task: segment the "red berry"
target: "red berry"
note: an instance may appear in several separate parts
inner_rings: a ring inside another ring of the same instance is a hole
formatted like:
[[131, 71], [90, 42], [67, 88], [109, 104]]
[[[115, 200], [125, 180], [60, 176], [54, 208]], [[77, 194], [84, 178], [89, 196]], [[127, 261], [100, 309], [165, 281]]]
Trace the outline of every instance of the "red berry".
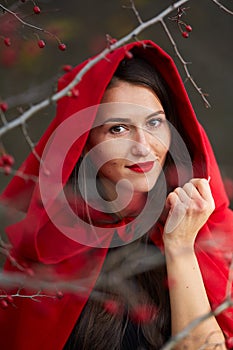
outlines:
[[6, 300], [9, 304], [12, 304], [13, 302], [13, 297], [11, 295], [7, 295]]
[[68, 72], [72, 70], [74, 68], [70, 65], [65, 65], [62, 67], [63, 71]]
[[133, 54], [129, 51], [126, 51], [125, 56], [126, 58], [131, 59], [133, 58]]
[[184, 31], [183, 33], [182, 31], [182, 35], [184, 38], [188, 38], [189, 36], [188, 32]]
[[187, 32], [191, 32], [192, 31], [192, 27], [190, 25], [186, 25], [185, 29], [186, 29]]
[[5, 166], [6, 165], [12, 166], [14, 163], [14, 159], [11, 155], [7, 154], [3, 154], [3, 156], [1, 158]]
[[4, 44], [9, 47], [11, 45], [11, 41], [9, 37], [5, 37], [4, 40]]
[[106, 300], [103, 305], [104, 309], [109, 313], [114, 315], [121, 314], [122, 310], [122, 308], [117, 301], [111, 300]]
[[130, 317], [133, 322], [138, 323], [148, 323], [152, 322], [155, 318], [157, 314], [157, 310], [155, 306], [147, 305], [138, 305], [137, 307], [130, 311]]
[[58, 46], [58, 47], [61, 51], [65, 51], [66, 49], [66, 45], [64, 43], [60, 43]]
[[1, 112], [6, 112], [8, 108], [8, 104], [6, 102], [2, 102], [1, 104], [0, 102], [0, 109], [3, 111]]
[[39, 40], [38, 43], [39, 48], [44, 48], [45, 47], [45, 43], [44, 40]]
[[39, 7], [38, 6], [34, 6], [33, 9], [34, 13], [36, 14], [40, 14], [41, 11]]
[[2, 309], [6, 309], [8, 306], [8, 304], [6, 300], [2, 299], [0, 302], [0, 305]]
[[63, 294], [61, 291], [57, 291], [56, 295], [57, 299], [62, 299], [64, 295]]

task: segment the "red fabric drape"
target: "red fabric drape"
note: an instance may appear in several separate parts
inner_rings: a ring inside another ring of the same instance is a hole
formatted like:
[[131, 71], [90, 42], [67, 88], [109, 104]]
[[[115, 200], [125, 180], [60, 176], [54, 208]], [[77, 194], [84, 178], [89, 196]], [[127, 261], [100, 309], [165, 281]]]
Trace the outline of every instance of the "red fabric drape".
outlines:
[[[85, 294], [81, 297], [71, 293], [66, 293], [61, 300], [43, 297], [38, 303], [28, 298], [15, 298], [15, 307], [10, 307], [5, 310], [0, 310], [0, 340], [1, 348], [5, 350], [42, 350], [57, 350], [62, 349], [92, 289], [99, 274], [107, 252], [107, 248], [94, 248], [83, 245], [64, 235], [51, 221], [41, 203], [40, 194], [40, 184], [15, 176], [2, 194], [1, 199], [2, 203], [26, 212], [25, 218], [7, 228], [7, 233], [13, 246], [13, 254], [33, 265], [34, 271], [52, 271], [55, 281], [63, 278], [80, 280], [81, 285], [85, 287]], [[56, 116], [36, 147], [37, 154], [41, 157], [50, 137], [59, 125], [74, 114], [88, 107], [99, 104], [106, 88], [112, 77], [120, 61], [125, 57], [127, 52], [131, 51], [151, 63], [160, 73], [167, 83], [173, 103], [184, 130], [189, 140], [189, 147], [193, 154], [193, 172], [195, 177], [211, 177], [210, 183], [216, 206], [215, 211], [201, 230], [196, 241], [196, 252], [207, 292], [211, 305], [215, 307], [224, 300], [229, 270], [230, 255], [233, 245], [233, 226], [232, 213], [228, 208], [228, 202], [215, 158], [207, 137], [196, 117], [179, 74], [172, 59], [159, 47], [151, 41], [141, 41], [128, 44], [108, 54], [107, 58], [100, 61], [86, 73], [77, 87], [79, 94], [78, 98], [64, 97], [58, 101]], [[63, 183], [66, 183], [81, 153], [86, 141], [87, 133], [76, 141], [69, 151], [63, 166]], [[223, 312], [217, 317], [218, 321], [230, 344], [233, 338], [233, 308]], [[40, 164], [32, 153], [21, 166], [20, 171], [28, 175], [38, 176]], [[89, 60], [75, 68], [59, 80], [58, 89], [65, 87]], [[88, 118], [80, 119], [77, 126], [82, 125], [86, 128], [91, 128], [95, 117], [94, 113]], [[162, 248], [161, 231], [159, 235], [157, 230], [153, 236], [154, 243]], [[63, 209], [58, 206], [53, 214], [58, 216], [63, 213]], [[5, 267], [6, 271], [14, 270], [8, 260]], [[74, 226], [77, 235], [82, 234], [82, 228]], [[111, 240], [113, 230], [109, 229], [109, 236], [106, 240]], [[119, 233], [124, 237], [124, 231], [116, 227]], [[64, 231], [66, 226], [71, 224], [63, 223]]]

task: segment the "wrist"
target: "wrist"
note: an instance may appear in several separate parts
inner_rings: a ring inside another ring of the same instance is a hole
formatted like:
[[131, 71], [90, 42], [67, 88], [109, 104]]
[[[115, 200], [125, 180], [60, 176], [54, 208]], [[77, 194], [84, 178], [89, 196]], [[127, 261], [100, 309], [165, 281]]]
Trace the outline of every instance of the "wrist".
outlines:
[[167, 259], [169, 258], [173, 260], [175, 259], [182, 260], [183, 258], [187, 259], [188, 256], [194, 256], [196, 257], [194, 248], [194, 244], [183, 244], [183, 245], [171, 243], [170, 242], [168, 243], [164, 243], [164, 252]]

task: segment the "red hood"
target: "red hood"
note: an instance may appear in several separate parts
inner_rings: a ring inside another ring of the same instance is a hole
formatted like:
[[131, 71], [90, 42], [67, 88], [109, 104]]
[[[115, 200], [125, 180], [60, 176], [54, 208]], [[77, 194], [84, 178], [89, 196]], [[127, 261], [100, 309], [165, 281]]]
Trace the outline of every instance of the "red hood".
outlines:
[[[233, 245], [233, 225], [232, 214], [228, 208], [228, 200], [222, 182], [217, 164], [207, 137], [196, 117], [179, 74], [172, 59], [159, 47], [151, 41], [144, 41], [129, 44], [110, 53], [87, 72], [77, 86], [79, 93], [78, 98], [64, 97], [58, 101], [56, 116], [36, 147], [37, 154], [41, 157], [48, 140], [56, 128], [65, 120], [74, 114], [88, 107], [99, 104], [106, 88], [112, 77], [119, 63], [125, 56], [127, 52], [131, 50], [152, 64], [160, 73], [168, 85], [173, 104], [183, 127], [188, 149], [192, 157], [194, 177], [211, 177], [211, 187], [216, 206], [216, 209], [198, 235], [196, 249], [206, 288], [211, 304], [216, 305], [224, 299], [228, 270], [228, 259], [227, 252]], [[1, 201], [26, 212], [25, 219], [7, 228], [7, 233], [13, 245], [17, 255], [46, 264], [52, 264], [57, 273], [69, 273], [79, 266], [76, 278], [81, 277], [85, 265], [91, 255], [93, 276], [88, 289], [92, 288], [98, 275], [108, 249], [91, 249], [82, 245], [63, 235], [50, 221], [40, 202], [40, 192], [39, 185], [30, 180], [26, 182], [22, 178], [15, 176], [2, 194]], [[20, 307], [24, 309], [23, 321], [18, 321], [18, 330], [17, 347], [11, 337], [7, 340], [4, 349], [44, 349], [57, 350], [61, 348], [70, 332], [84, 304], [85, 300], [80, 301], [69, 295], [59, 302], [53, 303], [44, 299], [40, 306], [32, 301], [18, 301], [18, 307], [13, 310], [4, 312], [9, 315], [9, 319], [20, 320]], [[86, 134], [71, 147], [63, 167], [63, 183], [65, 184], [79, 158], [88, 135]], [[19, 170], [25, 174], [39, 176], [39, 164], [34, 155], [30, 154]], [[233, 337], [233, 310], [219, 315], [219, 321], [222, 328], [228, 336]], [[59, 90], [65, 87], [86, 64], [89, 60], [75, 68], [60, 79], [58, 85]], [[80, 120], [80, 125], [91, 128], [95, 115], [88, 119]], [[157, 245], [162, 246], [161, 233], [157, 232], [153, 237]], [[203, 242], [207, 239], [216, 242], [211, 248], [205, 249]], [[2, 334], [8, 334], [7, 323], [5, 318]], [[226, 240], [219, 245], [217, 240], [222, 237]], [[67, 316], [66, 309], [68, 305], [72, 305]], [[29, 318], [33, 316], [33, 321], [27, 322], [27, 313]], [[56, 322], [62, 318], [62, 325]], [[60, 207], [56, 214], [59, 215]], [[30, 340], [27, 334], [31, 334]]]

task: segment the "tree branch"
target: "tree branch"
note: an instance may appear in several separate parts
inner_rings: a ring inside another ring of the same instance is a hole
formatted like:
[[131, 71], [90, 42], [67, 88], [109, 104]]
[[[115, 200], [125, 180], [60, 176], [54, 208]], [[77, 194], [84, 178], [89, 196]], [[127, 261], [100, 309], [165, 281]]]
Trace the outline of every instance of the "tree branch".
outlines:
[[148, 21], [141, 24], [128, 34], [115, 43], [109, 48], [106, 48], [93, 59], [89, 61], [75, 77], [69, 85], [49, 98], [46, 99], [33, 106], [26, 111], [19, 117], [13, 120], [6, 125], [3, 126], [0, 130], [0, 137], [10, 130], [24, 123], [36, 113], [41, 110], [68, 94], [73, 87], [79, 83], [88, 70], [101, 60], [105, 58], [108, 53], [122, 46], [138, 35], [140, 33], [147, 28], [160, 21], [171, 12], [179, 7], [189, 0], [180, 0], [173, 4], [163, 11], [158, 15]]
[[174, 50], [176, 54], [183, 66], [188, 80], [189, 80], [196, 90], [200, 95], [204, 102], [206, 107], [209, 108], [210, 106], [210, 104], [206, 98], [200, 87], [198, 87], [198, 86], [192, 77], [187, 67], [189, 63], [185, 61], [180, 53], [174, 40], [163, 19], [160, 20], [160, 21], [170, 41], [173, 46]]
[[233, 11], [230, 10], [224, 6], [217, 0], [212, 0], [214, 3], [220, 7], [220, 9], [224, 10], [225, 12], [231, 15], [233, 15]]

